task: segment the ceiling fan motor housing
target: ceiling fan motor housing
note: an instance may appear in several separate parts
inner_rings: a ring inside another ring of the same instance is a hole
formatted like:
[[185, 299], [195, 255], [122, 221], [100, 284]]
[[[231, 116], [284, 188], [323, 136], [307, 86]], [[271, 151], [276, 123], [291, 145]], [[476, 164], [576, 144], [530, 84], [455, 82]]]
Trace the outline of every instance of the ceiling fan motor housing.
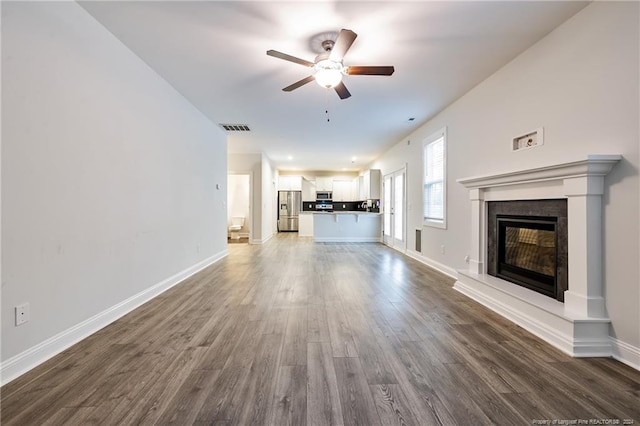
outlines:
[[336, 43], [332, 40], [326, 40], [322, 42], [322, 48], [323, 48], [325, 52], [330, 52], [335, 44]]

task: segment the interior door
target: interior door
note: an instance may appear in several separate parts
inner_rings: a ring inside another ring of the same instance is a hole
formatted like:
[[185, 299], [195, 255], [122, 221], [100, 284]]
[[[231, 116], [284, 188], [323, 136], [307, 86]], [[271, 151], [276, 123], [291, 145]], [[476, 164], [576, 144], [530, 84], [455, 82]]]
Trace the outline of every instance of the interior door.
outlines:
[[383, 240], [386, 245], [402, 250], [406, 250], [406, 167], [395, 172], [384, 176], [383, 183], [384, 190], [383, 197], [383, 226], [384, 230], [383, 235]]

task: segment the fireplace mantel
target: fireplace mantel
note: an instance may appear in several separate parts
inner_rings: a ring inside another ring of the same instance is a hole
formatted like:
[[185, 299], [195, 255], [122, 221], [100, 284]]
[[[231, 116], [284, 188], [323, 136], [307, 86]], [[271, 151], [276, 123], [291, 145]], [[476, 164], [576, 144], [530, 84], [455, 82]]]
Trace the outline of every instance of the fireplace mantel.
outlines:
[[[573, 356], [610, 356], [609, 325], [602, 288], [602, 195], [604, 191], [604, 178], [622, 157], [618, 155], [589, 155], [585, 159], [530, 169], [461, 179], [457, 181], [468, 189], [471, 203], [471, 245], [469, 269], [459, 271], [459, 278], [454, 288], [499, 313]], [[567, 198], [568, 212], [568, 267], [569, 281], [564, 303], [556, 301], [514, 284], [486, 274], [487, 238], [486, 202], [491, 201], [555, 199]]]
[[594, 177], [607, 175], [622, 157], [619, 155], [589, 155], [586, 159], [582, 160], [552, 165], [536, 168], [482, 176], [459, 179], [456, 181], [469, 189], [486, 188], [526, 183], [559, 180], [564, 179], [590, 176]]

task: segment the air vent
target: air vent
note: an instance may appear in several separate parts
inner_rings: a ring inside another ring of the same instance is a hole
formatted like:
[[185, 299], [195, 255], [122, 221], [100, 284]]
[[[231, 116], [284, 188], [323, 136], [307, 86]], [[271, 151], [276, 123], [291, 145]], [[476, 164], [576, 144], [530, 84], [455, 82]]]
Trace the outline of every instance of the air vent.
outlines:
[[243, 132], [246, 131], [250, 131], [250, 128], [245, 124], [220, 124], [220, 125], [225, 131], [232, 132], [239, 131]]

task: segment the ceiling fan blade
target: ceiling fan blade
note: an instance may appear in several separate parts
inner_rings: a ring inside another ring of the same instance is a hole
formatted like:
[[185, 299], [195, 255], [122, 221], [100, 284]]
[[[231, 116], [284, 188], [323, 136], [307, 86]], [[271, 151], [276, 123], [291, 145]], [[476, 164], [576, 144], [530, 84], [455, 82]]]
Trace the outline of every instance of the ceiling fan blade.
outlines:
[[339, 34], [337, 38], [329, 56], [329, 60], [340, 62], [351, 46], [356, 38], [357, 34], [350, 30], [346, 29], [342, 29]]
[[305, 78], [282, 89], [283, 91], [288, 92], [292, 91], [314, 80], [315, 79], [313, 75]]
[[334, 86], [334, 89], [340, 98], [341, 99], [345, 99], [350, 97], [351, 95], [349, 91], [346, 87], [342, 81], [338, 85]]
[[393, 74], [395, 70], [393, 66], [348, 66], [347, 69], [347, 75], [376, 75], [389, 76]]
[[283, 53], [273, 50], [269, 50], [265, 53], [270, 56], [300, 64], [309, 67], [313, 67], [315, 63], [302, 59]]

